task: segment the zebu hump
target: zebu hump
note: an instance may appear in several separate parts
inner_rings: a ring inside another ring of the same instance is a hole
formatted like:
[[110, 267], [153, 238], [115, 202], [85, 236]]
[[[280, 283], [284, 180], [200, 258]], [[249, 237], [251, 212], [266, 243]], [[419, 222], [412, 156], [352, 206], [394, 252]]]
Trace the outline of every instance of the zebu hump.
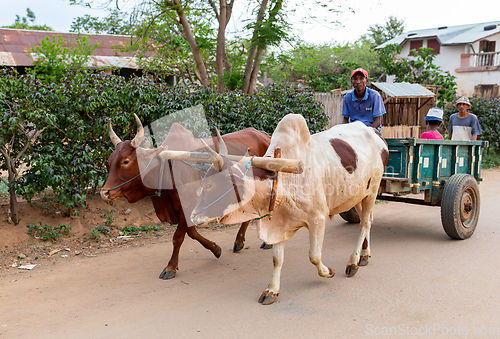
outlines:
[[274, 148], [276, 147], [280, 147], [283, 155], [287, 154], [290, 149], [294, 149], [298, 145], [308, 145], [311, 136], [309, 129], [303, 116], [299, 114], [288, 114], [279, 122], [271, 138], [271, 143], [265, 156], [273, 156]]

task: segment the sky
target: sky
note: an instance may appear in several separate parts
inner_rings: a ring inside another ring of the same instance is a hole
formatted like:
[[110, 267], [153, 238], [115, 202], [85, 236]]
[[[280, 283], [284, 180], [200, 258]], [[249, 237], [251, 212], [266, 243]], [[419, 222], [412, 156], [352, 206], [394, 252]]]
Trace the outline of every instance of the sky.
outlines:
[[[333, 18], [338, 20], [342, 24], [338, 26], [328, 24], [322, 20], [317, 20], [306, 26], [298, 24], [290, 17], [290, 21], [295, 29], [295, 33], [304, 41], [315, 44], [334, 42], [342, 43], [355, 41], [362, 35], [367, 33], [370, 26], [385, 24], [389, 16], [394, 16], [405, 21], [407, 31], [420, 29], [495, 21], [500, 22], [500, 0], [476, 0], [460, 6], [457, 0], [417, 0], [413, 1], [391, 0], [358, 0], [356, 1], [346, 1], [353, 9], [355, 13], [347, 11]], [[0, 16], [0, 26], [13, 24], [18, 13], [21, 17], [26, 16], [26, 8], [30, 8], [36, 15], [36, 24], [45, 24], [60, 32], [68, 32], [74, 18], [88, 14], [95, 16], [104, 16], [108, 13], [103, 10], [85, 8], [80, 6], [71, 6], [69, 0], [0, 0], [1, 7]], [[236, 9], [232, 16], [235, 18], [245, 16], [246, 8]], [[123, 4], [127, 2], [129, 6], [140, 0], [119, 0]], [[299, 3], [312, 0], [289, 0]], [[229, 29], [233, 27], [230, 22]], [[235, 6], [240, 2], [236, 1]]]

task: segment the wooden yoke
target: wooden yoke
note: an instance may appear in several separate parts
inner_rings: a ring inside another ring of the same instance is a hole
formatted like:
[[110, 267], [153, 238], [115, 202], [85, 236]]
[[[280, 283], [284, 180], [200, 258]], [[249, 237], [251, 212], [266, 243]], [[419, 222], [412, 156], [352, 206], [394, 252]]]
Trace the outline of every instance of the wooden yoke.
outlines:
[[303, 172], [303, 162], [299, 160], [295, 159], [269, 158], [271, 157], [251, 157], [245, 156], [245, 157], [229, 155], [227, 158], [235, 162], [242, 164], [244, 164], [251, 160], [251, 165], [257, 167], [267, 170], [272, 171], [286, 172], [288, 173], [299, 174]]
[[[290, 173], [299, 174], [303, 172], [303, 165], [302, 161], [294, 159], [287, 159], [264, 157], [257, 157], [243, 156], [229, 155], [225, 156], [230, 160], [241, 164], [245, 164], [249, 161], [251, 161], [251, 165], [270, 171], [278, 171]], [[180, 160], [188, 162], [196, 162], [217, 163], [218, 159], [215, 157], [206, 153], [198, 152], [174, 151], [166, 150], [158, 154], [159, 159], [165, 159]]]

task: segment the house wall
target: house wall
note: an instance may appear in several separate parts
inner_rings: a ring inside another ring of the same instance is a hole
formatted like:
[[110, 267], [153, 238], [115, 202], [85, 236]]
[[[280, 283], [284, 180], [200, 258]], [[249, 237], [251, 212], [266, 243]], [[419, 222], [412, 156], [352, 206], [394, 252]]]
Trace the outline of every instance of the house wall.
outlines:
[[[435, 56], [434, 63], [442, 69], [450, 72], [450, 74], [456, 77], [458, 95], [473, 96], [476, 85], [500, 85], [500, 68], [496, 70], [481, 71], [459, 72], [461, 65], [461, 54], [480, 53], [480, 39], [469, 45], [464, 45], [440, 46], [440, 53]], [[500, 33], [484, 38], [489, 41], [495, 41], [495, 51], [500, 53]], [[401, 57], [408, 58], [410, 49], [410, 43], [408, 40], [402, 47]], [[427, 43], [429, 39], [424, 38], [422, 47], [428, 47]], [[389, 77], [388, 81], [392, 81]]]

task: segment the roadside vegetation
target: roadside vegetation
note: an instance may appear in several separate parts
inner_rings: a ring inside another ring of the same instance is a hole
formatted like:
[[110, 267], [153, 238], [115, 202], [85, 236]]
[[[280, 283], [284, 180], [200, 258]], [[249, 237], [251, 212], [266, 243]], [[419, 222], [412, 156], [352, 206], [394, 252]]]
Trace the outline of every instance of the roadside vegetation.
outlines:
[[[96, 193], [107, 175], [106, 162], [114, 148], [108, 137], [106, 124], [110, 118], [116, 133], [123, 139], [131, 139], [135, 132], [134, 112], [146, 126], [166, 115], [195, 106], [202, 106], [209, 125], [226, 134], [250, 126], [271, 133], [284, 115], [298, 112], [305, 117], [312, 134], [321, 131], [328, 125], [328, 118], [323, 114], [321, 105], [314, 100], [314, 93], [350, 88], [349, 75], [352, 69], [362, 67], [368, 70], [372, 81], [394, 74], [396, 80], [440, 86], [438, 100], [447, 117], [454, 112], [453, 102], [456, 86], [454, 77], [433, 64], [434, 55], [427, 49], [413, 50], [409, 58], [396, 58], [398, 46], [391, 45], [379, 51], [374, 48], [404, 31], [404, 22], [392, 16], [384, 24], [372, 26], [357, 42], [341, 44], [334, 42], [322, 45], [307, 44], [291, 34], [287, 17], [291, 9], [284, 7], [282, 0], [269, 0], [266, 6], [256, 6], [253, 18], [239, 34], [226, 37], [225, 31], [231, 12], [226, 1], [221, 1], [222, 7], [187, 3], [185, 12], [168, 2], [141, 2], [129, 12], [111, 8], [107, 18], [101, 19], [85, 16], [74, 20], [71, 30], [77, 33], [131, 34], [134, 38], [130, 48], [137, 52], [147, 75], [130, 79], [84, 68], [85, 63], [96, 46], [91, 46], [85, 38], [66, 41], [60, 38], [44, 39], [41, 46], [31, 50], [40, 56], [34, 67], [22, 75], [11, 69], [1, 69], [0, 77], [0, 169], [6, 172], [0, 183], [0, 193], [10, 196], [10, 219], [17, 224], [22, 217], [16, 203], [18, 196], [30, 201], [49, 189], [66, 216], [77, 216], [86, 203], [87, 195]], [[500, 165], [499, 100], [472, 98], [472, 111], [479, 117], [483, 130], [482, 140], [489, 140], [490, 146], [483, 159], [485, 167]], [[32, 29], [36, 26], [34, 13], [27, 9], [27, 17], [17, 16], [14, 28]], [[95, 240], [107, 235], [112, 227], [112, 217], [105, 216], [106, 221], [91, 230]], [[32, 224], [30, 231], [38, 236], [65, 233], [48, 225]], [[265, 75], [275, 83], [264, 87], [258, 84], [258, 77]], [[149, 231], [145, 229], [123, 228], [123, 235]], [[175, 75], [182, 85], [171, 86], [168, 79]], [[93, 5], [92, 1], [68, 0], [75, 4]], [[152, 140], [151, 146], [155, 147], [163, 140]], [[341, 13], [334, 5], [332, 13]], [[332, 7], [331, 3], [323, 2], [323, 6]]]

